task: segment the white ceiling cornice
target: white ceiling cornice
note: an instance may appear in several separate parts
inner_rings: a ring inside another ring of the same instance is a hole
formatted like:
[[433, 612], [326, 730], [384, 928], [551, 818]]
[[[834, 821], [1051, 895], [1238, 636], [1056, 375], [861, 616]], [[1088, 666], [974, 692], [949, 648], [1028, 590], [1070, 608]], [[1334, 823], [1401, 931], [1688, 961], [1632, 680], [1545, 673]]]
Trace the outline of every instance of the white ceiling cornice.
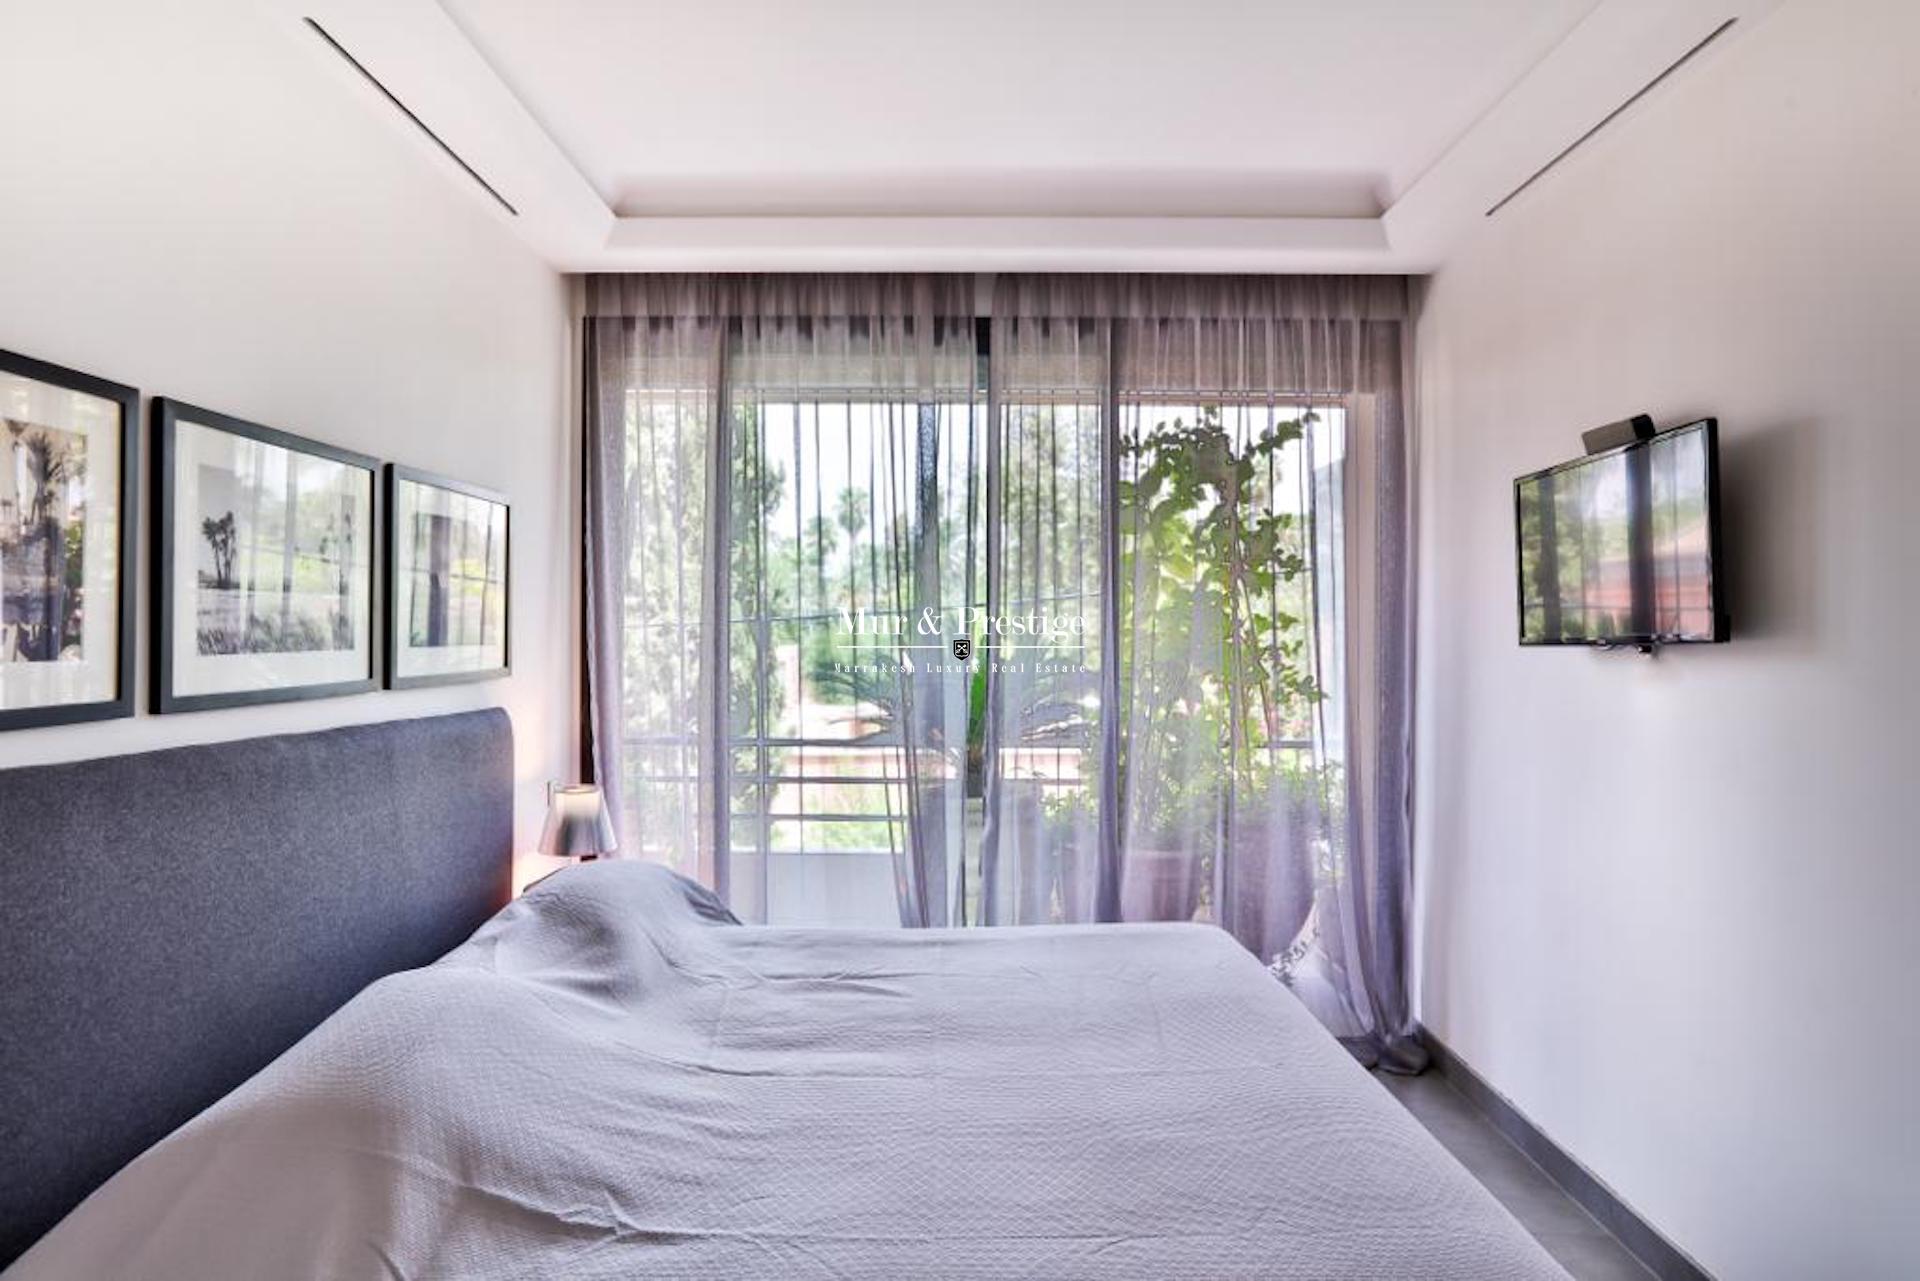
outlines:
[[[383, 115], [453, 181], [466, 185], [558, 270], [1010, 270], [1333, 272], [1427, 272], [1498, 202], [1730, 18], [1740, 20], [1685, 70], [1721, 56], [1779, 0], [1602, 0], [1473, 122], [1378, 217], [1126, 216], [800, 216], [776, 214], [619, 216], [436, 0], [273, 0], [285, 12], [290, 37], [304, 41], [330, 92]], [[508, 215], [307, 27], [316, 22], [514, 208]]]

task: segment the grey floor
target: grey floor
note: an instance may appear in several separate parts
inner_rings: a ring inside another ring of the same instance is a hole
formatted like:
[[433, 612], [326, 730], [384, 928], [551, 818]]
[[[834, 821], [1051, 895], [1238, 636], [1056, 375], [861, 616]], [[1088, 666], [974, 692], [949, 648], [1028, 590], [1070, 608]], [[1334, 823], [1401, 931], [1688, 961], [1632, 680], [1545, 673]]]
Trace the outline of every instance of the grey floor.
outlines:
[[1379, 1072], [1374, 1075], [1509, 1211], [1578, 1281], [1651, 1281], [1652, 1275], [1617, 1240], [1554, 1184], [1541, 1169], [1491, 1125], [1484, 1115], [1435, 1071], [1411, 1077]]

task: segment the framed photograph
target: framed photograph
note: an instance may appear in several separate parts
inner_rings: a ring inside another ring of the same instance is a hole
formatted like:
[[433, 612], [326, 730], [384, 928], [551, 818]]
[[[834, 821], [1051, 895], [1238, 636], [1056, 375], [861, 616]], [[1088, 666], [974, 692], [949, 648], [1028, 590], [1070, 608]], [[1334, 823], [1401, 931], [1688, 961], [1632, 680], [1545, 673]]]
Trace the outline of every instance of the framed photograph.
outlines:
[[387, 545], [386, 678], [389, 689], [501, 678], [509, 673], [510, 579], [510, 505], [502, 495], [483, 488], [389, 463], [386, 469]]
[[378, 462], [371, 458], [166, 398], [154, 401], [159, 538], [156, 562], [155, 711], [168, 713], [355, 693], [377, 689], [374, 626]]
[[136, 389], [0, 350], [0, 731], [132, 715], [138, 394]]

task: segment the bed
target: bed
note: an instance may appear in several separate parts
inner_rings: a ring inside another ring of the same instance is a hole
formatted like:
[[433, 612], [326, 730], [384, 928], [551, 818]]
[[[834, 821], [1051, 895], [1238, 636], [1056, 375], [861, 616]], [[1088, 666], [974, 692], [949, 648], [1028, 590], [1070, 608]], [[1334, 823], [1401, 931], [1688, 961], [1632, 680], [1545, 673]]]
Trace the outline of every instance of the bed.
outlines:
[[532, 888], [435, 963], [376, 980], [281, 1056], [110, 1179], [6, 1272], [6, 1281], [405, 1278], [971, 1279], [1530, 1278], [1565, 1275], [1510, 1216], [1237, 944], [1208, 926], [1150, 925], [913, 932], [817, 931], [740, 926], [708, 892], [660, 867], [612, 860], [568, 869]]

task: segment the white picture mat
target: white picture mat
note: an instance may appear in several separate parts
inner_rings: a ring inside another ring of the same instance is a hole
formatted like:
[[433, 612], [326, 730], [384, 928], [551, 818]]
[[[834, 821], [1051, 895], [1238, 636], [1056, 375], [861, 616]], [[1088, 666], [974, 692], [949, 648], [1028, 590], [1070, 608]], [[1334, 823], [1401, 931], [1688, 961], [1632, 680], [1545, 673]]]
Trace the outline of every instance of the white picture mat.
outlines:
[[[508, 590], [508, 506], [492, 500], [400, 477], [395, 486], [393, 530], [395, 539], [394, 617], [388, 624], [395, 627], [394, 676], [401, 678], [465, 673], [505, 668], [507, 660]], [[432, 646], [414, 646], [411, 641], [416, 584], [412, 531], [418, 514], [440, 515], [474, 523], [488, 530], [487, 575], [492, 579], [496, 567], [501, 588], [497, 608], [497, 626], [486, 644]]]
[[[175, 493], [171, 513], [174, 566], [167, 590], [171, 592], [172, 692], [175, 697], [280, 689], [369, 679], [373, 672], [370, 614], [375, 536], [372, 519], [374, 473], [369, 469], [287, 449], [183, 419], [177, 421], [171, 466]], [[199, 651], [198, 572], [202, 516], [201, 467], [208, 466], [261, 477], [265, 484], [285, 486], [289, 462], [297, 466], [305, 489], [310, 475], [337, 468], [365, 480], [357, 486], [352, 516], [358, 533], [349, 601], [353, 640], [349, 648], [317, 651], [203, 655]]]
[[[0, 416], [80, 435], [85, 440], [87, 489], [82, 580], [84, 599], [80, 661], [13, 662], [0, 655], [0, 710], [109, 701], [116, 697], [119, 660], [121, 473], [121, 406], [118, 401], [53, 385], [16, 373], [0, 370]], [[11, 439], [0, 431], [0, 466], [15, 467]]]

